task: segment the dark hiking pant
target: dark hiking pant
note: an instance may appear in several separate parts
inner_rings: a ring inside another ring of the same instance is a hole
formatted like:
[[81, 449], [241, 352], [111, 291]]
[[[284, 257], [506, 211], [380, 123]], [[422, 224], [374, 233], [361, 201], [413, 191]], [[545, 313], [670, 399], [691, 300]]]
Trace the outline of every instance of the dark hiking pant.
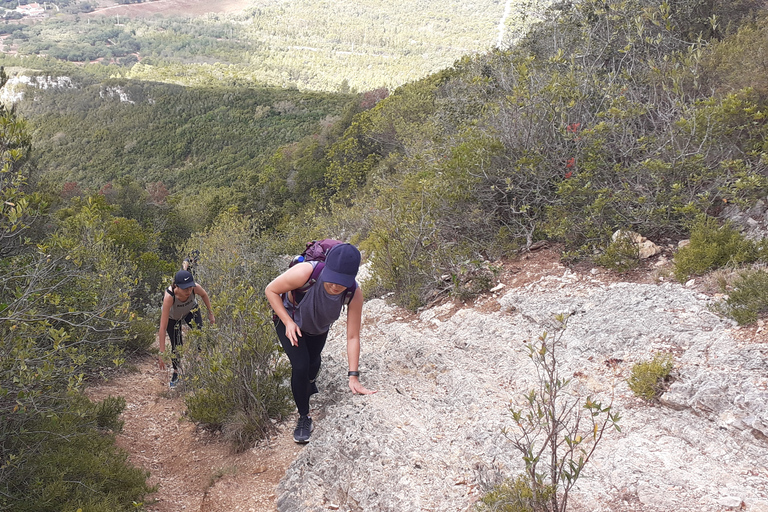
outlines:
[[182, 322], [184, 322], [191, 328], [202, 328], [202, 317], [200, 308], [197, 307], [191, 311], [181, 320], [168, 319], [167, 333], [171, 342], [171, 360], [174, 372], [178, 371], [177, 353], [176, 351], [177, 347], [183, 345], [182, 334]]
[[290, 361], [292, 369], [291, 380], [291, 387], [293, 395], [299, 414], [303, 416], [309, 414], [309, 405], [311, 384], [318, 375], [321, 364], [321, 354], [326, 342], [328, 332], [317, 335], [311, 335], [304, 333], [299, 339], [297, 347], [293, 346], [286, 335], [285, 325], [277, 318], [275, 325], [278, 338]]

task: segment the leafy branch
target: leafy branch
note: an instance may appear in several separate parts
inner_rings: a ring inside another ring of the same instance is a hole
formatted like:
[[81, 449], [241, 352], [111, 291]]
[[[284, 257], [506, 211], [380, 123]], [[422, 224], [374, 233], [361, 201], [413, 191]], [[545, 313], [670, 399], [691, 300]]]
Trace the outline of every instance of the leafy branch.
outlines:
[[612, 403], [606, 406], [588, 396], [582, 403], [581, 398], [567, 393], [566, 389], [571, 380], [560, 376], [558, 365], [558, 350], [563, 347], [562, 337], [567, 323], [567, 316], [561, 314], [556, 318], [560, 325], [554, 334], [544, 332], [536, 341], [527, 343], [527, 347], [537, 373], [537, 387], [525, 395], [526, 405], [520, 409], [510, 408], [515, 425], [514, 429], [505, 429], [504, 434], [522, 454], [525, 465], [526, 476], [532, 492], [532, 499], [528, 502], [533, 511], [563, 512], [567, 509], [569, 493], [594, 453], [608, 428], [612, 427], [619, 431], [620, 415], [612, 410]]

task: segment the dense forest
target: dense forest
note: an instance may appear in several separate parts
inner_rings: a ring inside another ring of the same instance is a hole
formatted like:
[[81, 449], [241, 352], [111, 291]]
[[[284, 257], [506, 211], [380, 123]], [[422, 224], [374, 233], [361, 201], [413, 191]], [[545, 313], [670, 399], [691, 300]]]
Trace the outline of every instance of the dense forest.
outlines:
[[81, 76], [72, 78], [72, 86], [44, 89], [24, 88], [28, 97], [17, 105], [17, 112], [29, 121], [35, 149], [33, 153], [35, 165], [45, 170], [45, 176], [99, 186], [127, 175], [145, 182], [161, 182], [171, 190], [228, 187], [242, 174], [254, 171], [280, 146], [313, 134], [323, 123], [328, 124], [339, 118], [353, 100], [352, 95], [315, 93], [269, 88], [185, 87], [167, 84], [115, 79], [99, 82]]
[[[768, 242], [748, 239], [717, 218], [727, 204], [747, 209], [768, 195], [768, 83], [763, 56], [768, 50], [766, 11], [762, 2], [620, 1], [584, 0], [553, 5], [525, 37], [507, 48], [466, 55], [449, 67], [390, 89], [324, 94], [258, 87], [233, 70], [236, 81], [185, 86], [120, 78], [96, 80], [91, 72], [73, 78], [73, 89], [29, 90], [20, 104], [0, 110], [3, 206], [0, 229], [0, 510], [135, 510], [149, 493], [145, 474], [131, 467], [112, 441], [119, 428], [120, 398], [92, 404], [80, 392], [87, 381], [108, 377], [134, 355], [152, 351], [161, 289], [186, 253], [201, 251], [196, 276], [205, 283], [217, 313], [217, 328], [191, 334], [201, 348], [184, 390], [190, 419], [222, 431], [239, 450], [262, 438], [286, 409], [285, 366], [277, 356], [263, 287], [280, 269], [276, 255], [297, 252], [308, 239], [331, 236], [358, 243], [372, 266], [366, 295], [389, 294], [398, 304], [415, 310], [443, 299], [468, 299], [489, 289], [500, 260], [543, 240], [559, 245], [564, 261], [597, 263], [621, 272], [639, 264], [636, 246], [611, 236], [618, 229], [635, 231], [662, 243], [691, 238], [691, 244], [677, 253], [675, 276], [680, 281], [728, 264], [741, 273], [736, 281], [722, 284], [732, 293], [721, 312], [748, 323], [768, 312], [764, 291], [741, 303], [734, 298], [767, 278]], [[191, 84], [202, 75], [189, 68]], [[174, 74], [170, 63], [156, 69]]]

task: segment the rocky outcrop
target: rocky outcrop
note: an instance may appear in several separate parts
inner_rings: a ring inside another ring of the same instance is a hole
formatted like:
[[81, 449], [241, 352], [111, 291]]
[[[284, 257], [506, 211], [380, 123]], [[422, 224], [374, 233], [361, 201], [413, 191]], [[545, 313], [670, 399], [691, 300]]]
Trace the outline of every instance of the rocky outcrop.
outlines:
[[[472, 307], [448, 304], [412, 316], [386, 304], [382, 299], [365, 303], [362, 364], [363, 384], [379, 390], [374, 396], [353, 396], [347, 388], [344, 322], [334, 325], [318, 382], [322, 391], [312, 399], [316, 428], [311, 440], [287, 472], [278, 489], [278, 508], [282, 511], [356, 510], [369, 511], [468, 511], [488, 485], [521, 472], [522, 459], [502, 432], [515, 428], [508, 409], [535, 385], [535, 374], [524, 343], [552, 327], [553, 314], [570, 313], [560, 359], [562, 376], [573, 378], [569, 390], [582, 397], [590, 396], [612, 405], [621, 415], [621, 432], [609, 431], [572, 492], [570, 511], [768, 511], [768, 339], [743, 336], [744, 330], [710, 312], [711, 297], [677, 284], [611, 283], [561, 269], [562, 274], [546, 276], [523, 287], [506, 286]], [[626, 382], [633, 364], [664, 350], [675, 355], [674, 381], [659, 405], [649, 405], [633, 395]]]
[[637, 255], [638, 259], [647, 259], [662, 252], [662, 248], [653, 242], [644, 237], [638, 233], [632, 231], [618, 230], [612, 234], [612, 242], [615, 242], [620, 239], [627, 239], [633, 243], [637, 249]]
[[764, 238], [768, 238], [768, 197], [765, 198], [757, 201], [751, 208], [744, 210], [735, 205], [730, 205], [724, 209], [720, 216], [721, 219], [728, 220], [740, 229], [748, 239], [759, 240]]

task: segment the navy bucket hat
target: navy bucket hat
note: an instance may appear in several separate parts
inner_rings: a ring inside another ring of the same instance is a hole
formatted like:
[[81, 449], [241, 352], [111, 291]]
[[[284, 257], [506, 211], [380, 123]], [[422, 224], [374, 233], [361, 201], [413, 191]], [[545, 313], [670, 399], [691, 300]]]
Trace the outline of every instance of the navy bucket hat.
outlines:
[[174, 283], [177, 287], [181, 289], [185, 289], [196, 286], [196, 284], [192, 275], [189, 271], [184, 270], [180, 270], [175, 274]]
[[355, 280], [361, 261], [361, 255], [358, 249], [350, 244], [347, 243], [334, 246], [327, 255], [322, 275], [326, 282], [342, 285], [349, 288], [355, 285]]

